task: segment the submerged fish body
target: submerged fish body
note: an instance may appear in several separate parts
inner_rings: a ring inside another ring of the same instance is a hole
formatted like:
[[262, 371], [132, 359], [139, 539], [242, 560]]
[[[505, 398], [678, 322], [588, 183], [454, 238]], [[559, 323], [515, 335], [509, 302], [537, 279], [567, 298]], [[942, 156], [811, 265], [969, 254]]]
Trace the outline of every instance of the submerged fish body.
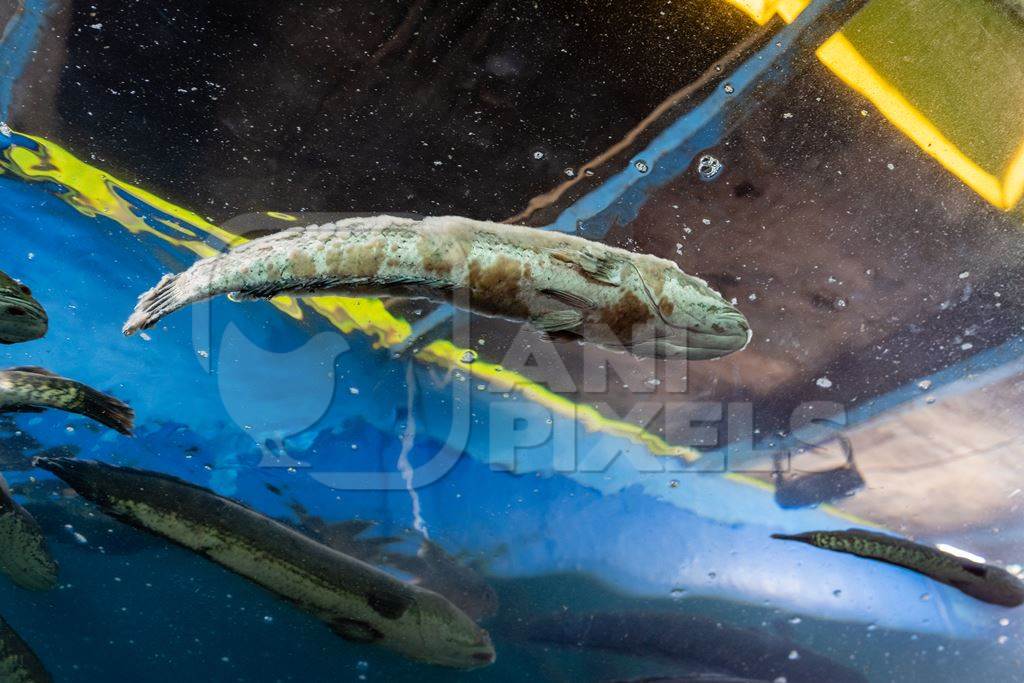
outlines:
[[801, 542], [820, 548], [880, 561], [906, 568], [953, 587], [970, 596], [988, 603], [1014, 608], [1024, 603], [1024, 583], [1002, 568], [977, 562], [942, 551], [934, 547], [883, 534], [860, 529], [849, 529], [844, 531], [813, 531], [793, 535], [773, 534], [772, 538]]
[[[720, 621], [691, 614], [652, 612], [605, 612], [582, 614], [565, 613], [534, 619], [526, 626], [530, 641], [580, 648], [609, 651], [637, 657], [662, 659], [684, 665], [692, 669], [719, 670], [738, 676], [760, 677], [775, 680], [782, 677], [789, 683], [867, 683], [864, 676], [786, 639], [768, 633], [723, 625]], [[790, 657], [794, 649], [800, 653], [798, 659]]]
[[19, 635], [4, 619], [0, 617], [0, 683], [52, 683], [52, 678], [35, 653]]
[[495, 655], [488, 634], [449, 601], [435, 593], [402, 582], [380, 570], [319, 543], [281, 523], [205, 489], [167, 475], [87, 461], [60, 459], [39, 459], [37, 465], [59, 476], [81, 495], [122, 521], [170, 540], [196, 552], [283, 597], [326, 622], [339, 635], [351, 641], [378, 644], [420, 661], [457, 668], [475, 668], [493, 663]]
[[44, 336], [48, 328], [48, 318], [44, 309], [33, 297], [29, 288], [0, 271], [0, 344], [12, 344], [35, 340]]
[[674, 262], [644, 254], [637, 254], [573, 236], [530, 228], [451, 217], [436, 217], [419, 220], [384, 215], [368, 218], [352, 218], [320, 226], [299, 227], [256, 239], [227, 253], [199, 261], [181, 274], [165, 276], [156, 287], [143, 295], [124, 329], [127, 335], [146, 328], [182, 307], [221, 294], [234, 293], [241, 298], [268, 298], [280, 294], [340, 293], [358, 296], [394, 296], [445, 301], [481, 314], [529, 323], [545, 334], [576, 337], [605, 347], [628, 350], [637, 355], [711, 359], [742, 349], [751, 338], [746, 318], [703, 281], [684, 273]]
[[40, 526], [28, 511], [14, 500], [5, 480], [0, 476], [0, 570], [5, 574], [18, 586], [31, 590], [47, 590], [57, 585], [58, 566], [50, 554]]
[[133, 429], [134, 413], [131, 408], [119, 400], [76, 381], [61, 377], [43, 368], [26, 366], [0, 371], [0, 412], [37, 412], [48, 407], [86, 416], [123, 434], [130, 435]]

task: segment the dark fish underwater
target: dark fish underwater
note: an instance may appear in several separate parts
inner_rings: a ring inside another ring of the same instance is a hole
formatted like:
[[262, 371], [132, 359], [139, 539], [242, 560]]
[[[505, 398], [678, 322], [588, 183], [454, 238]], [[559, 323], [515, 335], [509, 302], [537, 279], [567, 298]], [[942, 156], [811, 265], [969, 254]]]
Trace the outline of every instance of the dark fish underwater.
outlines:
[[849, 529], [845, 531], [813, 531], [793, 535], [773, 534], [771, 538], [800, 542], [828, 550], [850, 554], [891, 564], [915, 571], [937, 581], [953, 587], [970, 596], [982, 601], [1007, 607], [1016, 607], [1024, 603], [1024, 583], [1002, 568], [992, 565], [975, 562], [940, 550], [934, 547], [883, 534], [860, 529]]
[[774, 497], [777, 504], [784, 509], [808, 507], [830, 503], [851, 496], [864, 487], [865, 482], [856, 464], [852, 447], [848, 439], [839, 436], [839, 442], [843, 450], [846, 461], [844, 465], [828, 470], [787, 476], [783, 471], [782, 457], [776, 457], [772, 477], [776, 488]]
[[29, 590], [48, 590], [57, 585], [58, 565], [51, 556], [40, 526], [28, 511], [14, 500], [6, 481], [0, 476], [0, 570], [10, 578], [16, 585]]
[[476, 621], [496, 615], [499, 604], [497, 593], [480, 573], [449, 553], [438, 544], [428, 539], [419, 538], [419, 548], [412, 553], [404, 552], [395, 547], [408, 540], [399, 536], [370, 536], [364, 535], [376, 526], [376, 521], [352, 520], [330, 523], [317, 516], [311, 515], [298, 502], [290, 505], [298, 516], [301, 529], [325, 545], [374, 565], [391, 567], [411, 576], [416, 585], [443, 595]]
[[44, 368], [33, 366], [22, 366], [0, 371], [0, 412], [40, 412], [44, 409], [51, 408], [88, 417], [122, 434], [131, 435], [134, 424], [134, 411], [127, 405], [115, 397], [105, 394], [79, 382], [62, 377]]
[[[614, 612], [579, 614], [564, 613], [534, 619], [527, 624], [525, 631], [530, 641], [578, 648], [604, 650], [642, 658], [656, 658], [680, 663], [690, 667], [716, 670], [736, 676], [758, 677], [774, 680], [782, 676], [789, 683], [868, 683], [864, 676], [784, 638], [759, 631], [726, 626], [715, 620], [691, 614], [652, 612]], [[790, 659], [793, 651], [800, 653], [798, 658]]]
[[0, 344], [15, 344], [34, 340], [44, 337], [48, 329], [48, 318], [44, 309], [33, 297], [29, 288], [0, 271]]
[[336, 551], [263, 514], [200, 487], [168, 475], [90, 461], [39, 458], [36, 464], [61, 478], [84, 497], [123, 522], [158, 535], [194, 551], [281, 596], [327, 623], [339, 636], [354, 642], [381, 645], [416, 660], [444, 666], [467, 669], [490, 665], [496, 657], [488, 633], [441, 595], [403, 582], [359, 560]]
[[0, 683], [52, 683], [52, 678], [36, 654], [11, 626], [0, 616]]

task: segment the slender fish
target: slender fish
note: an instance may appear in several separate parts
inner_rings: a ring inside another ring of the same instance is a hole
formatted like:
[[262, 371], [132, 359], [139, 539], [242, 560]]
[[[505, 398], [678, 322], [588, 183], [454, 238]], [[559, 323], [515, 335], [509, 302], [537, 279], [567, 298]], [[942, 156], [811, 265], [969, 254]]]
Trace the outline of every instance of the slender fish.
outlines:
[[339, 293], [358, 296], [389, 296], [446, 301], [484, 315], [528, 322], [545, 334], [576, 337], [605, 347], [628, 350], [636, 355], [712, 359], [742, 349], [750, 339], [749, 325], [743, 315], [699, 279], [686, 274], [673, 262], [650, 255], [634, 253], [566, 234], [455, 217], [435, 217], [418, 220], [384, 215], [295, 228], [253, 240], [229, 252], [197, 262], [183, 273], [165, 276], [152, 290], [143, 294], [123, 330], [127, 335], [152, 326], [166, 315], [195, 302], [230, 292], [243, 299], [269, 298], [281, 294]]
[[849, 529], [845, 531], [813, 531], [793, 535], [773, 534], [771, 538], [802, 542], [816, 547], [884, 562], [909, 569], [957, 589], [981, 601], [1012, 608], [1024, 604], [1024, 583], [1002, 568], [969, 560], [935, 548], [884, 534], [858, 529]]
[[[571, 647], [615, 652], [637, 657], [661, 659], [678, 663], [692, 670], [708, 669], [726, 671], [738, 676], [758, 677], [773, 680], [783, 678], [789, 683], [868, 683], [863, 675], [787, 639], [759, 630], [731, 627], [718, 620], [682, 613], [652, 612], [601, 612], [584, 614], [561, 613], [532, 620], [526, 626], [527, 637], [534, 642], [556, 644]], [[792, 651], [798, 651], [799, 658], [792, 658]]]
[[46, 369], [32, 366], [22, 366], [0, 371], [0, 412], [40, 412], [47, 407], [86, 416], [125, 435], [131, 435], [134, 422], [134, 411], [121, 401], [76, 381], [61, 377]]
[[290, 601], [327, 623], [339, 635], [349, 641], [378, 644], [422, 662], [467, 669], [490, 665], [496, 656], [487, 632], [445, 598], [433, 592], [403, 582], [378, 569], [317, 542], [294, 529], [227, 498], [171, 476], [89, 461], [39, 458], [36, 464], [60, 477], [84, 497], [100, 506], [105, 512], [133, 526], [157, 534], [202, 555]]
[[58, 566], [50, 554], [40, 526], [29, 512], [15, 501], [5, 480], [0, 476], [0, 570], [5, 574], [17, 585], [30, 590], [46, 590], [52, 588], [57, 584]]
[[46, 334], [48, 327], [48, 319], [44, 309], [33, 297], [29, 288], [0, 271], [0, 344], [11, 344], [29, 341], [41, 338]]
[[4, 619], [0, 617], [0, 683], [51, 683], [52, 679], [40, 660], [28, 645]]

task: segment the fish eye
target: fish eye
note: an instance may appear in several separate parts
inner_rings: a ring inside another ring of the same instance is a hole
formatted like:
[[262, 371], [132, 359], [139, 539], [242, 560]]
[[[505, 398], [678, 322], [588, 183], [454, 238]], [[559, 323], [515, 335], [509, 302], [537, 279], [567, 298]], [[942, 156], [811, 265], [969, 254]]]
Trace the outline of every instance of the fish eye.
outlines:
[[31, 296], [32, 293], [29, 287], [23, 284], [19, 283], [19, 287], [23, 294], [28, 295], [26, 296]]

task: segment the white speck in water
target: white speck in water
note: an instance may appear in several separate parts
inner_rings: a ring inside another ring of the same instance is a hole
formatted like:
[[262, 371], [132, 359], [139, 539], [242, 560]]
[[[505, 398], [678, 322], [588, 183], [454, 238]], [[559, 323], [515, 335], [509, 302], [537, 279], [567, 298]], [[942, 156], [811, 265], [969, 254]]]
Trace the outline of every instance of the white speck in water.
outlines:
[[836, 300], [836, 306], [839, 308], [845, 308], [847, 304], [846, 300], [841, 298]]
[[930, 396], [925, 399], [926, 404], [931, 404], [935, 403], [936, 400], [934, 396]]
[[726, 83], [723, 88], [724, 92], [727, 94], [732, 94], [736, 91], [735, 90], [734, 86], [730, 83]]
[[756, 293], [752, 293], [748, 295], [748, 300], [752, 301], [752, 302], [757, 300], [757, 298], [758, 298]]
[[73, 536], [76, 542], [83, 545], [88, 543], [88, 542], [85, 536], [78, 532], [74, 532]]
[[274, 619], [274, 617], [270, 615], [264, 615], [262, 619], [264, 623], [268, 624], [273, 623]]
[[959, 279], [966, 279], [970, 276], [970, 272], [968, 271], [964, 271], [959, 274]]
[[788, 658], [790, 660], [798, 660], [800, 657], [799, 653], [797, 650], [793, 650], [789, 653]]
[[474, 351], [470, 350], [465, 350], [460, 358], [463, 363], [472, 363], [477, 359], [477, 355]]
[[997, 642], [999, 645], [1003, 645], [1008, 642], [1008, 636], [1004, 635], [1002, 635], [997, 638]]
[[533, 157], [535, 160], [539, 160], [543, 159], [545, 155], [543, 151], [538, 150], [538, 151], [533, 152]]
[[973, 348], [973, 344], [969, 342], [964, 342], [966, 343], [961, 344], [960, 348], [965, 351], [969, 350]]
[[649, 171], [649, 167], [646, 161], [642, 160], [637, 160], [634, 164], [635, 169], [640, 173], [646, 173]]
[[5, 121], [0, 121], [0, 131], [4, 136], [9, 137], [12, 135], [12, 130]]
[[705, 181], [710, 181], [719, 176], [723, 168], [722, 162], [717, 158], [709, 154], [705, 154], [700, 157], [698, 161], [697, 168], [698, 174], [701, 179]]
[[921, 391], [926, 391], [930, 389], [932, 385], [932, 381], [928, 380], [921, 380], [917, 385], [918, 389], [923, 390]]
[[930, 601], [932, 597], [930, 593], [923, 593], [920, 597], [921, 602], [922, 601]]
[[791, 112], [787, 112], [782, 115], [783, 120], [784, 119], [790, 119], [794, 116]]
[[815, 383], [818, 387], [826, 389], [831, 388], [833, 385], [832, 381], [826, 376], [822, 376], [817, 379]]
[[356, 668], [361, 671], [367, 671], [369, 668], [369, 664], [366, 660], [361, 660], [356, 663]]
[[709, 225], [711, 224], [711, 220], [708, 218], [704, 218], [703, 217], [702, 222], [705, 225]]
[[197, 351], [198, 356], [205, 359], [210, 357], [209, 356], [209, 352], [205, 350], [201, 350]]
[[571, 168], [567, 168], [564, 170], [564, 174], [568, 177], [573, 177], [576, 175], [574, 170]]
[[1003, 617], [998, 622], [1000, 626], [1004, 626], [1004, 627], [1009, 625], [1010, 621], [1007, 617]]
[[786, 677], [782, 676], [780, 676], [773, 680], [773, 683], [787, 683], [787, 681]]
[[144, 341], [148, 342], [152, 340], [152, 338], [148, 333], [144, 332], [143, 332], [138, 336]]
[[802, 619], [797, 616], [793, 616], [795, 617], [792, 617], [787, 621], [791, 624], [796, 625], [802, 623]]
[[669, 484], [670, 488], [678, 488], [679, 486], [679, 481], [674, 479], [670, 480]]
[[89, 27], [95, 30], [99, 30], [102, 29], [103, 25], [102, 23], [96, 23], [89, 26]]
[[670, 597], [675, 600], [678, 600], [684, 597], [686, 593], [686, 590], [682, 588], [673, 588], [670, 592]]
[[356, 387], [350, 387], [349, 390], [350, 394], [354, 395], [358, 395], [361, 391]]
[[895, 168], [894, 164], [890, 163], [887, 163], [887, 169], [891, 171], [895, 169]]

